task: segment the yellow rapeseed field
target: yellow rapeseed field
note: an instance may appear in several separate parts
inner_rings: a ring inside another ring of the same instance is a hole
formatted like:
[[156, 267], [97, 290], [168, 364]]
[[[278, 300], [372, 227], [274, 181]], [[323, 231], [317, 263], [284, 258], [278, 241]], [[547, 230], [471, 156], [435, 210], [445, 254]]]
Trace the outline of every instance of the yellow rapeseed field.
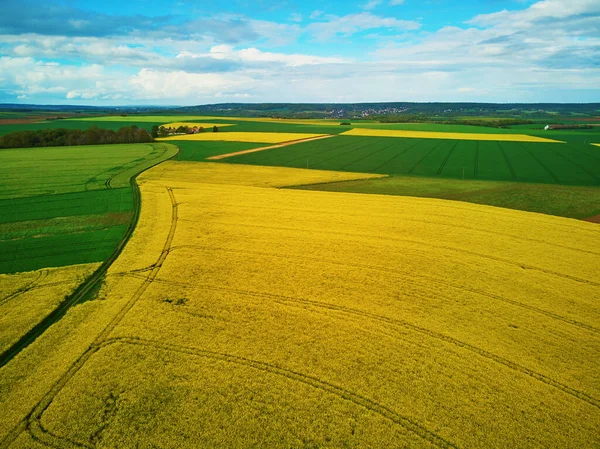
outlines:
[[591, 447], [600, 446], [600, 276], [597, 262], [600, 255], [600, 228], [592, 223], [472, 204], [431, 199], [281, 189], [276, 187], [339, 179], [350, 174], [224, 164], [167, 162], [141, 175], [142, 213], [133, 238], [111, 268], [97, 300], [76, 307], [25, 354], [4, 367], [0, 377], [0, 439], [2, 448], [73, 447], [281, 448], [298, 447], [396, 448]]
[[408, 138], [466, 140], [493, 141], [537, 142], [541, 142], [564, 143], [556, 140], [522, 134], [490, 134], [468, 133], [436, 132], [401, 130], [371, 129], [365, 128], [354, 128], [341, 134], [343, 135], [384, 137], [395, 137]]
[[41, 269], [36, 271], [13, 274], [0, 274], [0, 353], [12, 345], [51, 311], [87, 277], [97, 268], [100, 264], [81, 264], [66, 267]]
[[262, 132], [203, 132], [205, 133], [192, 134], [177, 136], [173, 136], [157, 139], [162, 141], [177, 140], [206, 141], [231, 141], [257, 143], [278, 143], [312, 138], [324, 135], [322, 134], [296, 133]]

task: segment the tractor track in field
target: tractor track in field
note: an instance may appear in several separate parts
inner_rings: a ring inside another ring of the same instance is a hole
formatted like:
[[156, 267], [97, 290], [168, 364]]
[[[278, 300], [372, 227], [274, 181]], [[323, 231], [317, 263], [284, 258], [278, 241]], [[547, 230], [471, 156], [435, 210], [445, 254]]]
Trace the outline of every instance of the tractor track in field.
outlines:
[[378, 170], [382, 169], [384, 167], [390, 162], [400, 156], [406, 153], [410, 150], [422, 143], [424, 139], [415, 139], [418, 141], [411, 146], [409, 146], [376, 167], [370, 170], [370, 172], [374, 173], [378, 173]]
[[[511, 370], [527, 376], [585, 402], [600, 409], [600, 400], [588, 394], [557, 381], [545, 375], [481, 348], [439, 332], [411, 323], [405, 320], [397, 319], [353, 308], [325, 302], [296, 297], [229, 287], [224, 287], [207, 284], [201, 284], [193, 283], [196, 287], [200, 286], [204, 289], [240, 294], [260, 298], [270, 298], [276, 302], [287, 304], [292, 303], [311, 306], [316, 308], [329, 310], [354, 316], [362, 317], [392, 326], [401, 327], [445, 343], [450, 344], [478, 355]], [[157, 282], [181, 286], [189, 286], [193, 284], [185, 282], [172, 281], [161, 279], [156, 279]], [[592, 328], [588, 329], [598, 333], [597, 329]], [[460, 287], [453, 287], [463, 290], [471, 291]], [[343, 265], [356, 265], [352, 264], [339, 263]], [[181, 247], [173, 247], [176, 249]]]
[[216, 360], [247, 367], [277, 375], [285, 378], [334, 395], [353, 404], [368, 410], [400, 426], [421, 438], [440, 448], [457, 448], [458, 446], [425, 427], [410, 417], [404, 416], [396, 412], [387, 406], [367, 397], [319, 378], [281, 367], [274, 364], [256, 360], [241, 356], [167, 343], [162, 343], [157, 341], [138, 338], [120, 337], [107, 340], [100, 347], [104, 347], [115, 344], [124, 344], [155, 348], [161, 350]]
[[518, 179], [515, 171], [506, 152], [499, 142], [497, 142], [498, 147], [504, 159], [511, 174], [512, 179], [514, 180]]
[[574, 165], [594, 179], [596, 182], [600, 182], [600, 177], [599, 177], [595, 174], [587, 169], [587, 168], [576, 162], [571, 159], [562, 153], [553, 149], [551, 150], [560, 157], [572, 164]]
[[420, 164], [432, 153], [438, 148], [446, 142], [448, 141], [444, 140], [443, 140], [432, 148], [432, 149], [425, 153], [408, 171], [409, 174], [412, 174], [413, 172], [418, 166]]
[[340, 170], [344, 170], [349, 166], [366, 159], [382, 151], [384, 151], [394, 146], [394, 143], [391, 144], [373, 152], [359, 158], [348, 163], [343, 165]]
[[[282, 166], [287, 166], [287, 164], [291, 164], [297, 161], [312, 157], [321, 154], [329, 150], [326, 147], [325, 149], [317, 147], [316, 151], [312, 151], [309, 153], [305, 153], [300, 156], [295, 155], [292, 159], [287, 159], [281, 162]], [[354, 146], [358, 143], [350, 141], [351, 142], [335, 147], [336, 150], [350, 146]], [[332, 137], [338, 137], [336, 135]], [[358, 142], [359, 145], [362, 142]]]
[[458, 140], [451, 148], [448, 153], [444, 159], [437, 172], [437, 173], [439, 176], [442, 172], [447, 163], [458, 144], [459, 142]]
[[478, 174], [478, 169], [479, 149], [479, 141], [476, 141], [476, 145], [474, 155], [474, 167], [473, 171], [474, 175], [474, 178], [477, 178]]
[[[53, 324], [60, 320], [67, 312], [71, 307], [78, 303], [102, 281], [108, 269], [120, 254], [132, 235], [139, 218], [141, 207], [141, 195], [136, 180], [139, 175], [145, 171], [163, 162], [162, 160], [152, 165], [145, 168], [131, 177], [130, 184], [132, 189], [134, 209], [132, 219], [124, 235], [113, 252], [92, 275], [76, 288], [74, 292], [58, 305], [55, 309], [10, 347], [0, 354], [0, 369], [4, 366], [31, 344], [39, 337]], [[179, 152], [178, 153], [169, 159], [175, 158]]]
[[1, 306], [13, 299], [35, 288], [41, 288], [35, 284], [37, 284], [48, 275], [48, 269], [39, 270], [38, 276], [34, 279], [24, 286], [7, 295], [0, 299], [0, 306]]
[[525, 151], [549, 174], [556, 184], [561, 184], [560, 180], [556, 174], [544, 163], [530, 150], [526, 148], [523, 144], [519, 143], [520, 148]]
[[[54, 435], [43, 427], [41, 420], [43, 414], [51, 404], [54, 399], [64, 387], [96, 352], [103, 347], [102, 343], [106, 341], [107, 337], [134, 305], [152, 283], [156, 277], [169, 253], [176, 230], [178, 217], [178, 206], [171, 188], [166, 188], [172, 204], [171, 226], [163, 248], [156, 262], [151, 266], [150, 273], [145, 277], [144, 281], [132, 296], [109, 323], [100, 333], [94, 342], [68, 369], [33, 408], [30, 413], [9, 432], [0, 442], [0, 449], [6, 449], [15, 441], [22, 432], [28, 431], [33, 439], [45, 445], [62, 449], [68, 447], [93, 447], [88, 445], [77, 442]], [[88, 289], [76, 299], [79, 299], [93, 288], [103, 279], [110, 264], [105, 267], [104, 263], [94, 274], [98, 273], [104, 266], [104, 271], [100, 272], [100, 276], [94, 278]], [[131, 178], [132, 186], [137, 192], [137, 210], [135, 222], [139, 219], [140, 203], [139, 204], [140, 194], [135, 178]]]

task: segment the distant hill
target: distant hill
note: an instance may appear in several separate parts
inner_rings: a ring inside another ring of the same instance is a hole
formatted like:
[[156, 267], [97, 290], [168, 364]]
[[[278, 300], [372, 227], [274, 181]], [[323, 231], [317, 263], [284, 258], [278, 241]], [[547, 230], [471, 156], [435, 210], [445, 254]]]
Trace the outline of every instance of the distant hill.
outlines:
[[0, 104], [0, 111], [39, 112], [54, 112], [92, 114], [147, 114], [155, 112], [171, 114], [264, 117], [309, 118], [346, 118], [351, 119], [362, 118], [401, 117], [407, 119], [451, 119], [457, 117], [513, 118], [523, 120], [535, 118], [571, 117], [583, 119], [600, 116], [600, 103], [577, 104], [573, 103], [434, 103], [391, 102], [387, 103], [222, 103], [180, 107], [166, 106], [115, 106], [109, 107], [66, 105]]

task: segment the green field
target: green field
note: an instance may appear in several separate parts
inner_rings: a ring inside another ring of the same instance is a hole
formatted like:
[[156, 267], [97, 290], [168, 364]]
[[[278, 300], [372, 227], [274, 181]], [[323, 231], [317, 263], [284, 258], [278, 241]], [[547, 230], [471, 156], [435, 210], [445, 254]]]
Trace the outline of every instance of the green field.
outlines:
[[98, 146], [39, 148], [1, 150], [0, 155], [0, 274], [34, 270], [40, 268], [102, 261], [112, 253], [124, 235], [131, 221], [134, 205], [129, 179], [144, 169], [175, 154], [174, 147], [164, 144], [133, 144]]
[[600, 151], [595, 146], [572, 143], [532, 143], [446, 140], [442, 139], [409, 139], [385, 137], [368, 137], [338, 136], [328, 139], [308, 142], [230, 158], [225, 161], [233, 163], [265, 165], [375, 173], [395, 175], [409, 175], [464, 179], [531, 182], [540, 183], [578, 185], [600, 185]]
[[263, 147], [269, 144], [254, 143], [215, 141], [217, 142], [205, 141], [169, 141], [181, 149], [176, 160], [189, 161], [202, 161], [207, 158], [212, 156], [240, 151], [256, 148]]
[[446, 199], [547, 214], [579, 219], [589, 218], [600, 214], [600, 189], [592, 186], [569, 186], [498, 181], [457, 180], [449, 179], [394, 175], [388, 177], [369, 180], [349, 181], [301, 186], [295, 188], [306, 190], [312, 190], [424, 197]]

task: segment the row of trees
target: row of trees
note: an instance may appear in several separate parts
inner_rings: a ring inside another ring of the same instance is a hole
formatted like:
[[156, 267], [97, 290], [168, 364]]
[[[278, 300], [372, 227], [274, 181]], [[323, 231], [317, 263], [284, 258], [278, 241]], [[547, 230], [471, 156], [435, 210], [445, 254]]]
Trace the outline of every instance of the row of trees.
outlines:
[[155, 139], [144, 129], [134, 126], [121, 128], [116, 131], [93, 126], [86, 130], [72, 129], [44, 129], [32, 131], [25, 131], [10, 133], [0, 137], [0, 148], [13, 148], [59, 146], [90, 145], [134, 143], [142, 143], [151, 142]]
[[[177, 134], [190, 134], [201, 133], [205, 132], [205, 128], [201, 126], [196, 126], [190, 127], [186, 125], [181, 125], [176, 128], [153, 125], [151, 129], [151, 134], [153, 138], [162, 137], [166, 137], [170, 135]], [[212, 128], [213, 133], [219, 131], [218, 127], [215, 124]]]

